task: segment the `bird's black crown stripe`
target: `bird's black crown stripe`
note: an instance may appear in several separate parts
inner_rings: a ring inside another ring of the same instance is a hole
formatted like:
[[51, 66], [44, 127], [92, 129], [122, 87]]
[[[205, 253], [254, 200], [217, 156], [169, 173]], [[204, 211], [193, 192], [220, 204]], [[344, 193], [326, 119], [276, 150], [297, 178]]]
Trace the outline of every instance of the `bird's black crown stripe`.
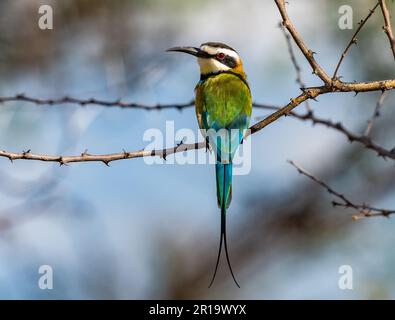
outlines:
[[208, 46], [218, 48], [222, 48], [231, 50], [235, 52], [237, 52], [236, 50], [229, 46], [223, 43], [219, 42], [205, 42], [207, 43], [203, 43], [201, 46], [207, 45]]

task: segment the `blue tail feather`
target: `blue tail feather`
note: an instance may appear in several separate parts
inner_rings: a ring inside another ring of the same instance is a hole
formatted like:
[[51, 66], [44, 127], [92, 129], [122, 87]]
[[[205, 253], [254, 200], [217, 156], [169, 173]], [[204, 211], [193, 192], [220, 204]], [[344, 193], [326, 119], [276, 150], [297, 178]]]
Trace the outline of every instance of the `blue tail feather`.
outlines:
[[221, 224], [220, 241], [216, 264], [213, 276], [209, 286], [210, 288], [215, 279], [218, 267], [222, 249], [222, 244], [224, 244], [225, 253], [228, 266], [235, 284], [240, 288], [240, 287], [235, 277], [232, 269], [228, 252], [227, 244], [226, 229], [226, 210], [229, 206], [231, 201], [232, 193], [232, 163], [223, 164], [217, 161], [216, 168], [217, 192], [218, 204], [221, 210]]
[[224, 164], [217, 162], [216, 165], [216, 177], [217, 193], [217, 197], [218, 207], [221, 208], [222, 206], [222, 201], [224, 201], [226, 210], [228, 208], [231, 202], [232, 196], [232, 163]]

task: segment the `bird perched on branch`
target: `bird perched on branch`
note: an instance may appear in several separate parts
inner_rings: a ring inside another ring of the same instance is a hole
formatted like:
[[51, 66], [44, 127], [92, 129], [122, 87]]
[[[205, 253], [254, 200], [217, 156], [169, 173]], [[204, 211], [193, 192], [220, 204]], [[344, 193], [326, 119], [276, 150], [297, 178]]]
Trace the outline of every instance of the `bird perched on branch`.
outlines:
[[226, 213], [232, 199], [232, 161], [235, 153], [243, 138], [244, 132], [249, 126], [252, 109], [252, 100], [250, 90], [239, 54], [232, 48], [225, 44], [217, 42], [206, 42], [199, 47], [173, 47], [166, 51], [182, 52], [196, 56], [200, 69], [200, 80], [195, 89], [196, 95], [195, 99], [196, 113], [199, 126], [207, 141], [216, 154], [216, 180], [218, 205], [221, 210], [221, 231], [219, 249], [214, 273], [209, 288], [213, 283], [216, 275], [223, 244], [224, 245], [227, 262], [234, 281], [239, 286], [233, 273], [228, 252], [226, 234]]

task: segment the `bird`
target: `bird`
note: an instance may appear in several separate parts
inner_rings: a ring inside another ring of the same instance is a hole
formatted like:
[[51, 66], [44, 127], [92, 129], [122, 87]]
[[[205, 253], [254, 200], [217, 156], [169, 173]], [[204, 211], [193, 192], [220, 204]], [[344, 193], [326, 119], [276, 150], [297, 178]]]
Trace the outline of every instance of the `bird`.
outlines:
[[221, 228], [219, 246], [215, 269], [209, 287], [210, 288], [215, 280], [222, 250], [222, 244], [224, 246], [227, 263], [234, 282], [240, 288], [232, 269], [229, 257], [226, 234], [226, 216], [232, 197], [232, 185], [233, 157], [243, 139], [244, 130], [248, 129], [252, 111], [252, 101], [251, 92], [243, 66], [242, 59], [236, 50], [221, 42], [205, 42], [199, 47], [184, 46], [167, 49], [168, 52], [180, 52], [189, 54], [196, 57], [200, 70], [200, 79], [195, 88], [195, 108], [198, 124], [206, 140], [207, 145], [213, 150], [216, 156], [216, 179], [217, 201], [221, 216]]

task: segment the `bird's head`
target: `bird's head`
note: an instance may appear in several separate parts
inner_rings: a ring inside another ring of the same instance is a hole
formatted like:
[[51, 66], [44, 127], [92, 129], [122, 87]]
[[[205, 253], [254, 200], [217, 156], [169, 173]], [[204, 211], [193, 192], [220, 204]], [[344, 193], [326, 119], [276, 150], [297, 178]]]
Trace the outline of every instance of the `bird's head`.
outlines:
[[198, 63], [200, 67], [200, 71], [202, 75], [231, 71], [239, 74], [245, 77], [245, 75], [242, 64], [242, 61], [238, 53], [234, 49], [227, 45], [223, 43], [217, 42], [207, 42], [198, 47], [174, 47], [167, 50], [167, 51], [172, 52], [182, 52], [190, 54], [197, 57]]

